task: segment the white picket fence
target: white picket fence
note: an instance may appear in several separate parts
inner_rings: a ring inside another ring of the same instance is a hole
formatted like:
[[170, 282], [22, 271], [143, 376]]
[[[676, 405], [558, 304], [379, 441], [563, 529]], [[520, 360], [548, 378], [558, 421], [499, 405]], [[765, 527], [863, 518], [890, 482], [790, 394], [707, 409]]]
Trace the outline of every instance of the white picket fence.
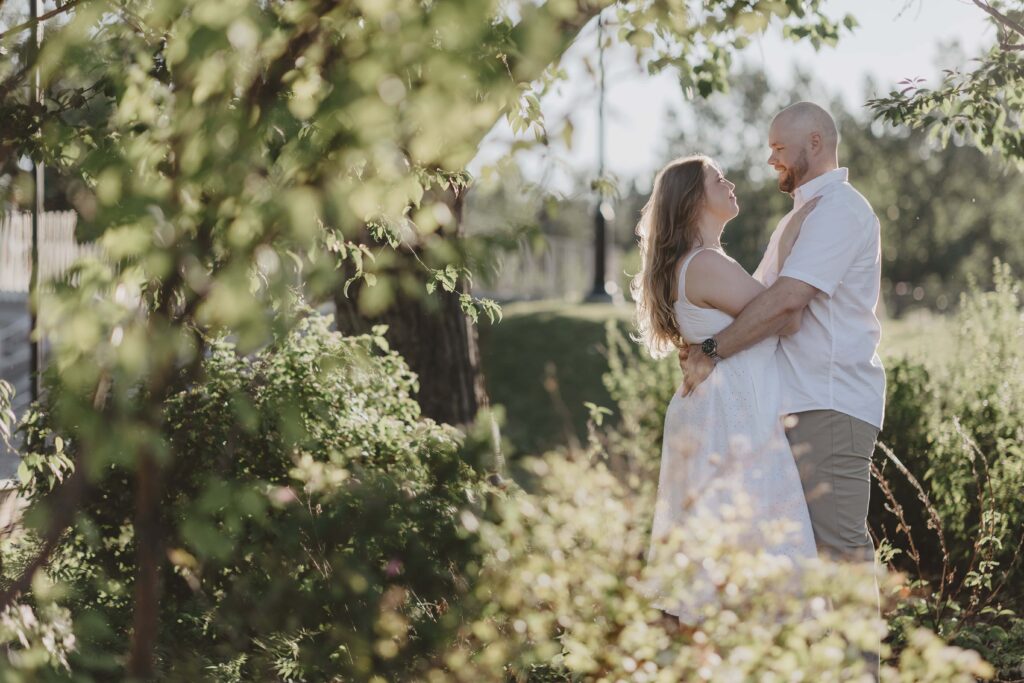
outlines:
[[[41, 282], [63, 275], [76, 260], [87, 255], [98, 255], [101, 249], [95, 244], [78, 244], [75, 238], [77, 215], [74, 211], [45, 212], [40, 223], [39, 246], [39, 277]], [[31, 267], [32, 214], [28, 212], [13, 212], [5, 214], [0, 222], [0, 292], [8, 295], [16, 293], [28, 293]]]
[[[12, 384], [15, 390], [13, 408], [19, 420], [31, 401], [30, 354], [30, 320], [27, 307], [27, 302], [31, 273], [32, 214], [28, 212], [9, 212], [0, 219], [0, 377]], [[77, 215], [74, 211], [44, 212], [39, 228], [39, 279], [41, 284], [63, 276], [74, 262], [83, 256], [100, 254], [100, 247], [92, 244], [78, 244], [75, 238]], [[13, 474], [17, 464], [15, 455], [7, 452], [5, 447], [0, 443], [0, 480]], [[0, 499], [4, 495], [0, 486]]]

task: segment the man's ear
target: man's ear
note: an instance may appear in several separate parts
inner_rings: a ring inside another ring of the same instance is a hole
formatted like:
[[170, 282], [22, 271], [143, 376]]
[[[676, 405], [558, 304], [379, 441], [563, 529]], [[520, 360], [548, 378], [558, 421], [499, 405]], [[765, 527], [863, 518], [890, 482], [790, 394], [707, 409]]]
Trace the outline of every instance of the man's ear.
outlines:
[[810, 142], [811, 150], [816, 153], [822, 149], [822, 137], [820, 133], [816, 132], [812, 132], [810, 135]]

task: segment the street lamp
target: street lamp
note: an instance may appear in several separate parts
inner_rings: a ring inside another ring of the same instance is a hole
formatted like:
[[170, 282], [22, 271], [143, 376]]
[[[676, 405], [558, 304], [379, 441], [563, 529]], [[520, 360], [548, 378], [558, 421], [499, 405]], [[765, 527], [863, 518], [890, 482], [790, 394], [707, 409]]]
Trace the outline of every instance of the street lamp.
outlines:
[[[31, 398], [33, 402], [39, 400], [41, 393], [41, 371], [40, 342], [32, 338], [36, 331], [38, 320], [38, 291], [40, 263], [39, 247], [40, 225], [44, 209], [44, 163], [39, 159], [33, 158], [34, 182], [34, 206], [32, 214], [31, 253], [31, 266], [28, 299], [30, 318], [29, 340], [30, 346], [30, 376]], [[30, 9], [31, 33], [29, 59], [34, 62], [33, 92], [34, 100], [38, 103], [43, 102], [40, 70], [38, 64], [38, 58], [42, 37], [41, 33], [39, 0], [29, 0]]]
[[604, 33], [603, 12], [598, 15], [599, 81], [598, 106], [598, 177], [597, 181], [598, 199], [594, 214], [594, 274], [592, 288], [586, 298], [586, 302], [612, 302], [612, 295], [609, 284], [606, 280], [607, 260], [607, 223], [614, 218], [614, 212], [610, 202], [606, 198], [604, 184], [605, 162], [605, 94]]

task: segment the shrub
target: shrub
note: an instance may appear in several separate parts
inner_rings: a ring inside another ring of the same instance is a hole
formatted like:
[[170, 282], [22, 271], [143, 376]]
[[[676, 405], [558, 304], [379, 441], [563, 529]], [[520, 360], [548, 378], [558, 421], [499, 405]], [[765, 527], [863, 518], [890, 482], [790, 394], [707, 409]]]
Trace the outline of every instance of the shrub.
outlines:
[[[1021, 544], [1024, 540], [1024, 449], [1024, 415], [1018, 410], [1024, 403], [1024, 313], [1021, 303], [1021, 286], [1006, 266], [996, 261], [993, 291], [983, 292], [974, 287], [963, 298], [951, 325], [955, 351], [949, 364], [898, 359], [887, 362], [888, 387], [885, 429], [879, 439], [890, 450], [877, 449], [874, 460], [875, 482], [869, 523], [879, 542], [879, 558], [892, 569], [907, 575], [907, 582], [894, 590], [903, 598], [892, 603], [890, 640], [896, 651], [905, 646], [917, 626], [924, 625], [957, 644], [977, 649], [1012, 677], [1024, 643], [1019, 637], [1024, 628], [1015, 613], [1021, 609], [1021, 596], [1011, 589], [1022, 581]], [[620, 419], [614, 433], [603, 436], [614, 471], [641, 471], [656, 479], [664, 412], [678, 379], [675, 358], [656, 362], [644, 357], [618, 327], [608, 326], [609, 372], [604, 379]]]
[[[749, 521], [739, 512], [732, 522], [715, 526], [696, 518], [660, 549], [657, 561], [645, 562], [653, 500], [649, 488], [626, 483], [609, 471], [603, 459], [552, 455], [527, 462], [543, 489], [534, 494], [513, 490], [498, 503], [499, 515], [482, 523], [480, 537], [486, 563], [471, 592], [479, 617], [467, 621], [456, 644], [425, 678], [438, 681], [699, 681], [866, 680], [861, 652], [876, 649], [884, 625], [877, 616], [874, 577], [866, 570], [821, 562], [805, 566], [805, 600], [794, 595], [789, 563], [740, 548], [736, 535]], [[948, 647], [924, 628], [915, 632], [894, 665], [882, 668], [882, 681], [971, 681], [992, 671], [975, 653]], [[700, 627], [678, 630], [648, 602], [652, 584], [669, 585], [678, 597], [691, 596], [703, 586], [716, 598], [702, 607]], [[820, 596], [828, 594], [832, 599], [831, 609]]]
[[661, 443], [665, 412], [674, 392], [681, 385], [681, 375], [676, 358], [652, 359], [616, 322], [608, 322], [606, 326], [608, 369], [602, 379], [615, 405], [616, 420], [615, 427], [604, 432], [609, 457], [622, 460], [617, 467], [628, 467], [655, 483], [660, 462]]
[[[394, 678], [446, 641], [458, 621], [447, 609], [475, 559], [474, 540], [462, 521], [484, 492], [483, 474], [462, 449], [458, 431], [422, 418], [410, 392], [416, 379], [378, 334], [348, 339], [329, 329], [329, 318], [312, 315], [276, 345], [244, 358], [229, 341], [216, 341], [204, 363], [204, 381], [169, 399], [165, 412], [171, 452], [167, 454], [160, 510], [166, 545], [160, 639], [157, 649], [162, 678], [172, 680], [212, 678], [225, 681], [370, 679], [373, 675]], [[72, 664], [77, 674], [116, 678], [129, 631], [135, 571], [131, 505], [121, 493], [130, 485], [131, 471], [112, 466], [92, 488], [70, 535], [58, 549], [48, 573], [65, 587], [81, 644]], [[51, 435], [45, 406], [26, 422], [26, 494], [38, 502], [47, 496], [50, 476], [64, 474], [75, 454], [75, 434]]]
[[[1024, 308], [1021, 297], [1021, 284], [1006, 265], [996, 261], [994, 269], [994, 290], [985, 293], [974, 287], [963, 296], [953, 329], [957, 356], [941, 378], [937, 393], [942, 420], [934, 430], [935, 445], [924, 476], [931, 484], [931, 494], [948, 528], [966, 540], [990, 532], [1005, 540], [1018, 537], [1024, 529], [1024, 504], [1019, 492], [1024, 488], [1024, 392]], [[987, 521], [978, 516], [974, 502], [988, 496], [1001, 519]], [[965, 547], [952, 550], [961, 562], [971, 554], [973, 544], [967, 543]], [[1013, 543], [1006, 543], [999, 555], [1005, 559], [1013, 552]]]
[[894, 640], [900, 641], [907, 625], [925, 624], [952, 642], [976, 649], [997, 667], [1002, 677], [1021, 676], [1020, 653], [1024, 648], [1024, 622], [1019, 615], [1024, 597], [1011, 589], [1024, 579], [1021, 557], [1024, 540], [1024, 502], [1019, 495], [1024, 485], [1024, 418], [1018, 410], [1024, 403], [1024, 315], [1020, 283], [1005, 264], [994, 262], [994, 289], [985, 293], [974, 286], [962, 298], [952, 324], [954, 356], [948, 364], [917, 365], [904, 361], [890, 368], [886, 429], [881, 438], [893, 449], [882, 448], [876, 480], [884, 485], [874, 507], [873, 521], [897, 551], [893, 562], [912, 576], [915, 592], [893, 615]]

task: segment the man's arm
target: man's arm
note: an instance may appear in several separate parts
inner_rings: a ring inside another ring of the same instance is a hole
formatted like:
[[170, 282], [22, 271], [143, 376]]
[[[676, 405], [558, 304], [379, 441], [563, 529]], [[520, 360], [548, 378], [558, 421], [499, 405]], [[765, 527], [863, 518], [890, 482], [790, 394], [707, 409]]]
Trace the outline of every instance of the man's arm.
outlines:
[[716, 336], [718, 343], [718, 353], [723, 358], [728, 358], [772, 335], [776, 335], [791, 322], [794, 315], [803, 310], [818, 292], [816, 288], [802, 281], [787, 277], [780, 277], [772, 286], [752, 300], [743, 310], [733, 323]]
[[[728, 358], [771, 336], [778, 334], [791, 323], [794, 316], [803, 310], [819, 290], [803, 281], [781, 276], [772, 286], [754, 298], [742, 311], [733, 323], [716, 335], [719, 357]], [[684, 374], [683, 396], [688, 395], [709, 376], [714, 367], [714, 361], [698, 349], [690, 349], [683, 366]]]

